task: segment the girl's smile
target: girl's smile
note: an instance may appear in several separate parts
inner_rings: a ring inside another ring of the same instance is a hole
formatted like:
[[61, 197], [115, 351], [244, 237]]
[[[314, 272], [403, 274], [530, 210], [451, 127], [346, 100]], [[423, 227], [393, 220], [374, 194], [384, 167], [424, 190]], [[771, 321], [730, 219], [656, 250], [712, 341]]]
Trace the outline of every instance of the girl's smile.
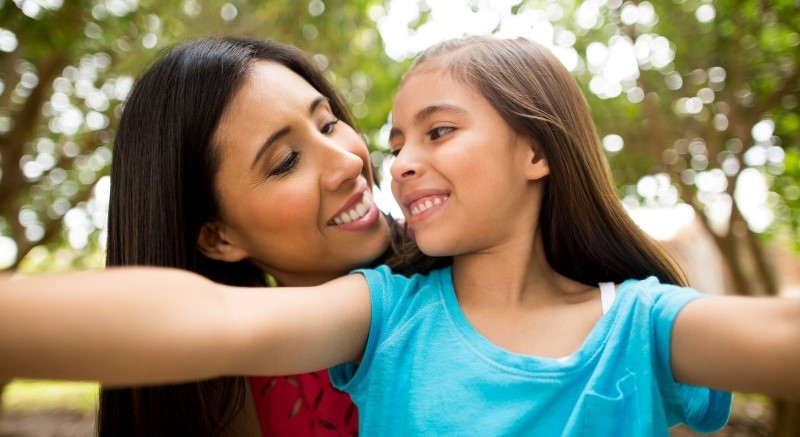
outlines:
[[433, 190], [427, 189], [425, 190], [420, 190], [410, 193], [402, 202], [406, 210], [409, 214], [408, 220], [409, 224], [413, 225], [423, 220], [442, 208], [449, 199], [451, 193], [441, 190]]

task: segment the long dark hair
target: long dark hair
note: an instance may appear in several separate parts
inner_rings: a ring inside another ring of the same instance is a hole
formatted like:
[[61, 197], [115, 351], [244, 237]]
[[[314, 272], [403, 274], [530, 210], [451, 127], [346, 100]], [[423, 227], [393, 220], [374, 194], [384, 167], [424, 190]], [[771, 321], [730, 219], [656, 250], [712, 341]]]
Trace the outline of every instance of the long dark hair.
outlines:
[[[254, 61], [267, 60], [282, 64], [302, 77], [329, 100], [334, 116], [353, 126], [349, 110], [337, 93], [305, 53], [291, 46], [269, 41], [228, 38], [213, 38], [188, 42], [169, 50], [140, 77], [125, 104], [120, 120], [114, 146], [108, 232], [107, 266], [146, 265], [174, 267], [196, 272], [217, 282], [241, 286], [265, 286], [265, 274], [249, 261], [229, 263], [208, 259], [196, 247], [198, 233], [205, 222], [220, 217], [220, 205], [213, 183], [219, 164], [220, 151], [213, 143], [213, 137], [223, 112], [246, 77]], [[221, 435], [243, 407], [246, 386], [242, 377], [228, 377], [188, 384], [101, 390], [98, 426], [99, 436], [202, 436]]]
[[627, 279], [655, 276], [662, 282], [687, 285], [685, 275], [663, 248], [650, 238], [635, 224], [619, 202], [588, 105], [577, 83], [570, 73], [548, 49], [532, 41], [521, 38], [511, 40], [488, 37], [471, 37], [444, 42], [431, 48], [418, 57], [407, 76], [418, 69], [440, 68], [479, 92], [515, 131], [536, 140], [548, 162], [550, 173], [546, 180], [539, 222], [548, 263], [560, 274], [589, 285], [603, 281], [621, 282]]

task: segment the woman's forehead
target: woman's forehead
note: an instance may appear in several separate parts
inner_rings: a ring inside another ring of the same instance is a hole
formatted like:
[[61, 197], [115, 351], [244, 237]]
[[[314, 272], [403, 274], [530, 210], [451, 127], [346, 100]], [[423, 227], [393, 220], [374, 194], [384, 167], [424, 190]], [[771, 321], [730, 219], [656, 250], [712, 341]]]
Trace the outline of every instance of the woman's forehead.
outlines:
[[268, 98], [277, 102], [293, 102], [299, 99], [316, 98], [320, 93], [304, 78], [287, 67], [274, 61], [256, 61], [249, 70], [242, 85], [234, 95], [234, 101], [238, 98]]
[[236, 91], [222, 116], [215, 136], [219, 143], [225, 144], [227, 139], [240, 136], [238, 134], [256, 129], [263, 132], [277, 129], [288, 122], [289, 117], [306, 114], [311, 103], [320, 98], [321, 94], [302, 77], [283, 65], [269, 61], [259, 61], [254, 63], [243, 83]]

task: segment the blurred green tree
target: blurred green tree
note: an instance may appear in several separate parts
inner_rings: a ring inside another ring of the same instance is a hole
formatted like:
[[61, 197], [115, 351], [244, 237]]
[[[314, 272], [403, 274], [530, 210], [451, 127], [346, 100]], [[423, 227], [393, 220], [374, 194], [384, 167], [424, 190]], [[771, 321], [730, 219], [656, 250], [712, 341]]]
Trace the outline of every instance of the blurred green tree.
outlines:
[[[610, 1], [597, 8], [596, 21], [588, 28], [578, 28], [576, 47], [584, 59], [578, 75], [586, 87], [600, 135], [604, 137], [615, 178], [626, 201], [647, 206], [673, 206], [677, 201], [690, 205], [717, 246], [726, 265], [734, 293], [745, 295], [776, 295], [780, 288], [762, 242], [771, 238], [780, 245], [800, 248], [800, 178], [800, 118], [797, 113], [800, 88], [800, 18], [797, 1], [717, 0], [674, 0], [649, 3], [645, 1]], [[776, 401], [775, 436], [800, 436], [800, 404]], [[632, 68], [617, 76], [608, 73], [610, 63], [625, 63], [625, 56], [614, 56], [627, 50], [634, 55]], [[586, 1], [575, 8], [586, 8]], [[763, 197], [761, 205], [753, 201]]]
[[[758, 235], [789, 237], [795, 246], [800, 242], [796, 160], [800, 122], [796, 111], [800, 89], [799, 15], [794, 2], [722, 1], [712, 3], [688, 0], [656, 3], [628, 3], [604, 11], [605, 24], [599, 29], [593, 29], [589, 41], [608, 41], [607, 46], [627, 45], [633, 48], [639, 64], [638, 73], [623, 80], [618, 98], [589, 92], [601, 135], [616, 134], [624, 140], [625, 153], [610, 153], [611, 164], [623, 194], [647, 204], [669, 204], [673, 194], [644, 196], [635, 187], [645, 175], [667, 174], [679, 198], [693, 209], [718, 246], [730, 272], [734, 293], [776, 295], [779, 288]], [[751, 212], [752, 198], [762, 193], [748, 185], [763, 180], [768, 190], [760, 216]]]
[[0, 192], [0, 269], [57, 270], [102, 266], [109, 165], [117, 116], [135, 77], [162, 48], [188, 38], [212, 35], [229, 35], [275, 39], [307, 49], [343, 93], [368, 137], [374, 138], [386, 119], [391, 103], [391, 95], [403, 68], [383, 54], [381, 38], [373, 21], [382, 14], [381, 2], [366, 0], [259, 1], [251, 0], [212, 1], [98, 0], [14, 0], [0, 3]]

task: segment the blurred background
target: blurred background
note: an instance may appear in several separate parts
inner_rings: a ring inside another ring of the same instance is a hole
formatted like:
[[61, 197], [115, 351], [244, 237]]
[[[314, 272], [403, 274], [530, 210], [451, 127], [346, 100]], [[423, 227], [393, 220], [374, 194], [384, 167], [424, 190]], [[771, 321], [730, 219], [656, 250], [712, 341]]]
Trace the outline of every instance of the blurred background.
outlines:
[[[376, 167], [387, 168], [387, 121], [395, 87], [416, 53], [443, 39], [470, 34], [528, 37], [550, 47], [578, 79], [590, 103], [618, 187], [620, 199], [641, 226], [678, 256], [696, 288], [710, 293], [800, 296], [800, 113], [800, 0], [663, 0], [641, 1], [603, 0], [524, 1], [514, 0], [269, 0], [171, 0], [0, 0], [0, 269], [34, 273], [103, 267], [111, 146], [120, 109], [138, 74], [166, 47], [189, 38], [224, 34], [277, 39], [309, 51], [345, 96], [370, 143]], [[96, 384], [17, 380], [1, 382], [0, 436], [92, 435], [97, 389]], [[756, 396], [737, 396], [730, 426], [716, 435], [800, 436], [800, 405]], [[382, 209], [393, 211], [388, 191], [383, 190]], [[678, 428], [673, 435], [691, 435]]]

